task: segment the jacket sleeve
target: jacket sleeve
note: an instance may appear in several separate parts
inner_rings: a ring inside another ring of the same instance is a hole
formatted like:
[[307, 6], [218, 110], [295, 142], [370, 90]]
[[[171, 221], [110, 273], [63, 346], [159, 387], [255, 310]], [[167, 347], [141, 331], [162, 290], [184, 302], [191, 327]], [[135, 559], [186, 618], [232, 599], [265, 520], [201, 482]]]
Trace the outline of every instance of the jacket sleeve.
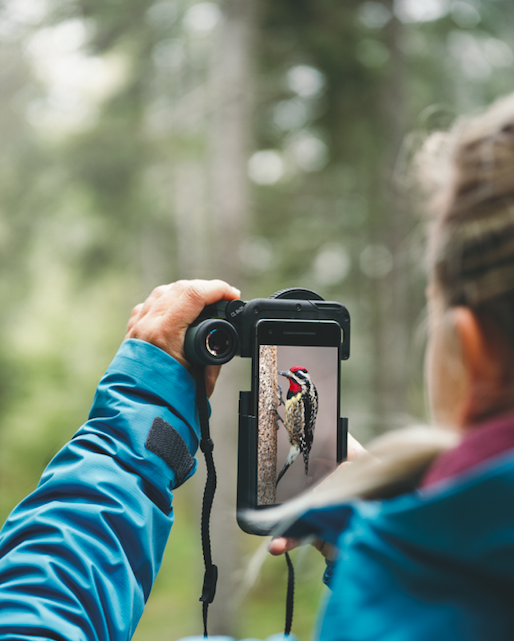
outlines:
[[124, 342], [97, 389], [89, 419], [48, 465], [35, 491], [14, 509], [0, 533], [0, 640], [34, 640], [115, 641], [132, 637], [159, 568], [173, 519], [172, 490], [195, 472], [199, 430], [195, 407], [195, 382], [181, 365], [160, 349], [142, 341], [132, 339]]

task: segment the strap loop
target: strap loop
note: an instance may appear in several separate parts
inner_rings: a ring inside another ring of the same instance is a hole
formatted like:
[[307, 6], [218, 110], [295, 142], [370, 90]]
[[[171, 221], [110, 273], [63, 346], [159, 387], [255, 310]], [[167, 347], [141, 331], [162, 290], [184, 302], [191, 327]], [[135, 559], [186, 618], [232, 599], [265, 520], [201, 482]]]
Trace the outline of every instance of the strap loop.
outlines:
[[214, 448], [214, 444], [213, 440], [209, 438], [205, 440], [204, 441], [203, 437], [200, 443], [200, 448], [203, 453], [210, 453], [212, 452]]
[[206, 603], [212, 603], [215, 595], [218, 576], [218, 570], [217, 566], [213, 564], [205, 572], [204, 576], [203, 591], [202, 595], [199, 600]]

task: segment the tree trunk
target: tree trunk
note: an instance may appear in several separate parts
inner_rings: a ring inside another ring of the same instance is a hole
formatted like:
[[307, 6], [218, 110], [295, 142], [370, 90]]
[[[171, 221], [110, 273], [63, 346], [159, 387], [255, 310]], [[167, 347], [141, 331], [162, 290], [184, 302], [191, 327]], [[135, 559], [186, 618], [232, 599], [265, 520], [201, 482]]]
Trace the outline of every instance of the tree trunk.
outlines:
[[[381, 177], [383, 210], [382, 223], [377, 230], [377, 237], [385, 244], [392, 254], [392, 269], [387, 275], [373, 282], [375, 359], [375, 406], [379, 431], [402, 421], [408, 410], [408, 356], [411, 331], [409, 284], [408, 241], [412, 227], [412, 216], [407, 215], [395, 171], [400, 170], [398, 160], [406, 133], [407, 111], [405, 82], [407, 73], [405, 56], [399, 47], [403, 26], [395, 16], [384, 28], [385, 42], [390, 55], [388, 73], [381, 94], [382, 120], [385, 142]], [[386, 4], [394, 16], [392, 0], [387, 0]]]
[[215, 245], [214, 261], [217, 276], [237, 284], [241, 279], [240, 263], [238, 252], [241, 242], [248, 228], [248, 191], [247, 164], [249, 151], [251, 76], [250, 58], [255, 12], [255, 0], [225, 0], [225, 19], [213, 60], [211, 76], [211, 102], [213, 106], [210, 129], [211, 145], [210, 165], [211, 169], [211, 208], [214, 227], [212, 241]]
[[[238, 252], [242, 239], [248, 230], [249, 210], [246, 167], [249, 153], [250, 107], [250, 51], [252, 39], [255, 0], [227, 0], [224, 4], [224, 21], [213, 57], [211, 72], [211, 102], [212, 108], [210, 124], [210, 206], [212, 225], [213, 276], [219, 277], [242, 288], [242, 276]], [[237, 451], [237, 426], [238, 392], [246, 387], [241, 385], [241, 370], [246, 365], [237, 358], [225, 366], [213, 399], [212, 430], [215, 446], [215, 460], [219, 475], [218, 491], [214, 506], [212, 524], [213, 557], [220, 570], [216, 598], [209, 611], [209, 634], [236, 636], [235, 598], [239, 534], [235, 518]]]
[[189, 278], [206, 277], [211, 268], [210, 261], [210, 244], [207, 231], [206, 190], [206, 182], [205, 169], [201, 162], [192, 160], [182, 162], [177, 168], [175, 174], [175, 222], [178, 240], [177, 255], [178, 273], [181, 278]]

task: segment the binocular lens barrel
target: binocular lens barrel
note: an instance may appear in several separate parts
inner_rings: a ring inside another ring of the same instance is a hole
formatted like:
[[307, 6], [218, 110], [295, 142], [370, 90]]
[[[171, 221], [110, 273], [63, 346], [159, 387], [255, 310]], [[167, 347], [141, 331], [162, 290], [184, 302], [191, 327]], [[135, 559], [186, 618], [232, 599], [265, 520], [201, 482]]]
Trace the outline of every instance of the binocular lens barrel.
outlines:
[[238, 336], [237, 332], [232, 324], [225, 320], [219, 319], [208, 319], [195, 326], [188, 329], [185, 340], [185, 355], [187, 360], [191, 363], [203, 365], [221, 365], [231, 360], [237, 351], [238, 345]]

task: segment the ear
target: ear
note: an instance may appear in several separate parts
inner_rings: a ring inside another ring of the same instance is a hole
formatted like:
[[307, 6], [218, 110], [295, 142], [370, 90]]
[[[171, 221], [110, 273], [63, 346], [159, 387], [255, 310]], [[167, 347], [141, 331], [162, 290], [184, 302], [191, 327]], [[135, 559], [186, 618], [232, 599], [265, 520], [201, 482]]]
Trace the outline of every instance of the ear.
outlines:
[[473, 377], [479, 375], [487, 359], [487, 351], [482, 334], [482, 330], [474, 313], [468, 307], [458, 307], [453, 310], [453, 316], [454, 326], [461, 345], [463, 360], [469, 374]]
[[466, 307], [458, 307], [453, 310], [453, 317], [454, 325], [461, 347], [462, 360], [466, 371], [468, 383], [466, 393], [466, 399], [462, 409], [461, 425], [470, 425], [480, 420], [484, 414], [495, 407], [502, 392], [502, 366], [492, 340], [488, 340], [483, 328], [473, 311]]

